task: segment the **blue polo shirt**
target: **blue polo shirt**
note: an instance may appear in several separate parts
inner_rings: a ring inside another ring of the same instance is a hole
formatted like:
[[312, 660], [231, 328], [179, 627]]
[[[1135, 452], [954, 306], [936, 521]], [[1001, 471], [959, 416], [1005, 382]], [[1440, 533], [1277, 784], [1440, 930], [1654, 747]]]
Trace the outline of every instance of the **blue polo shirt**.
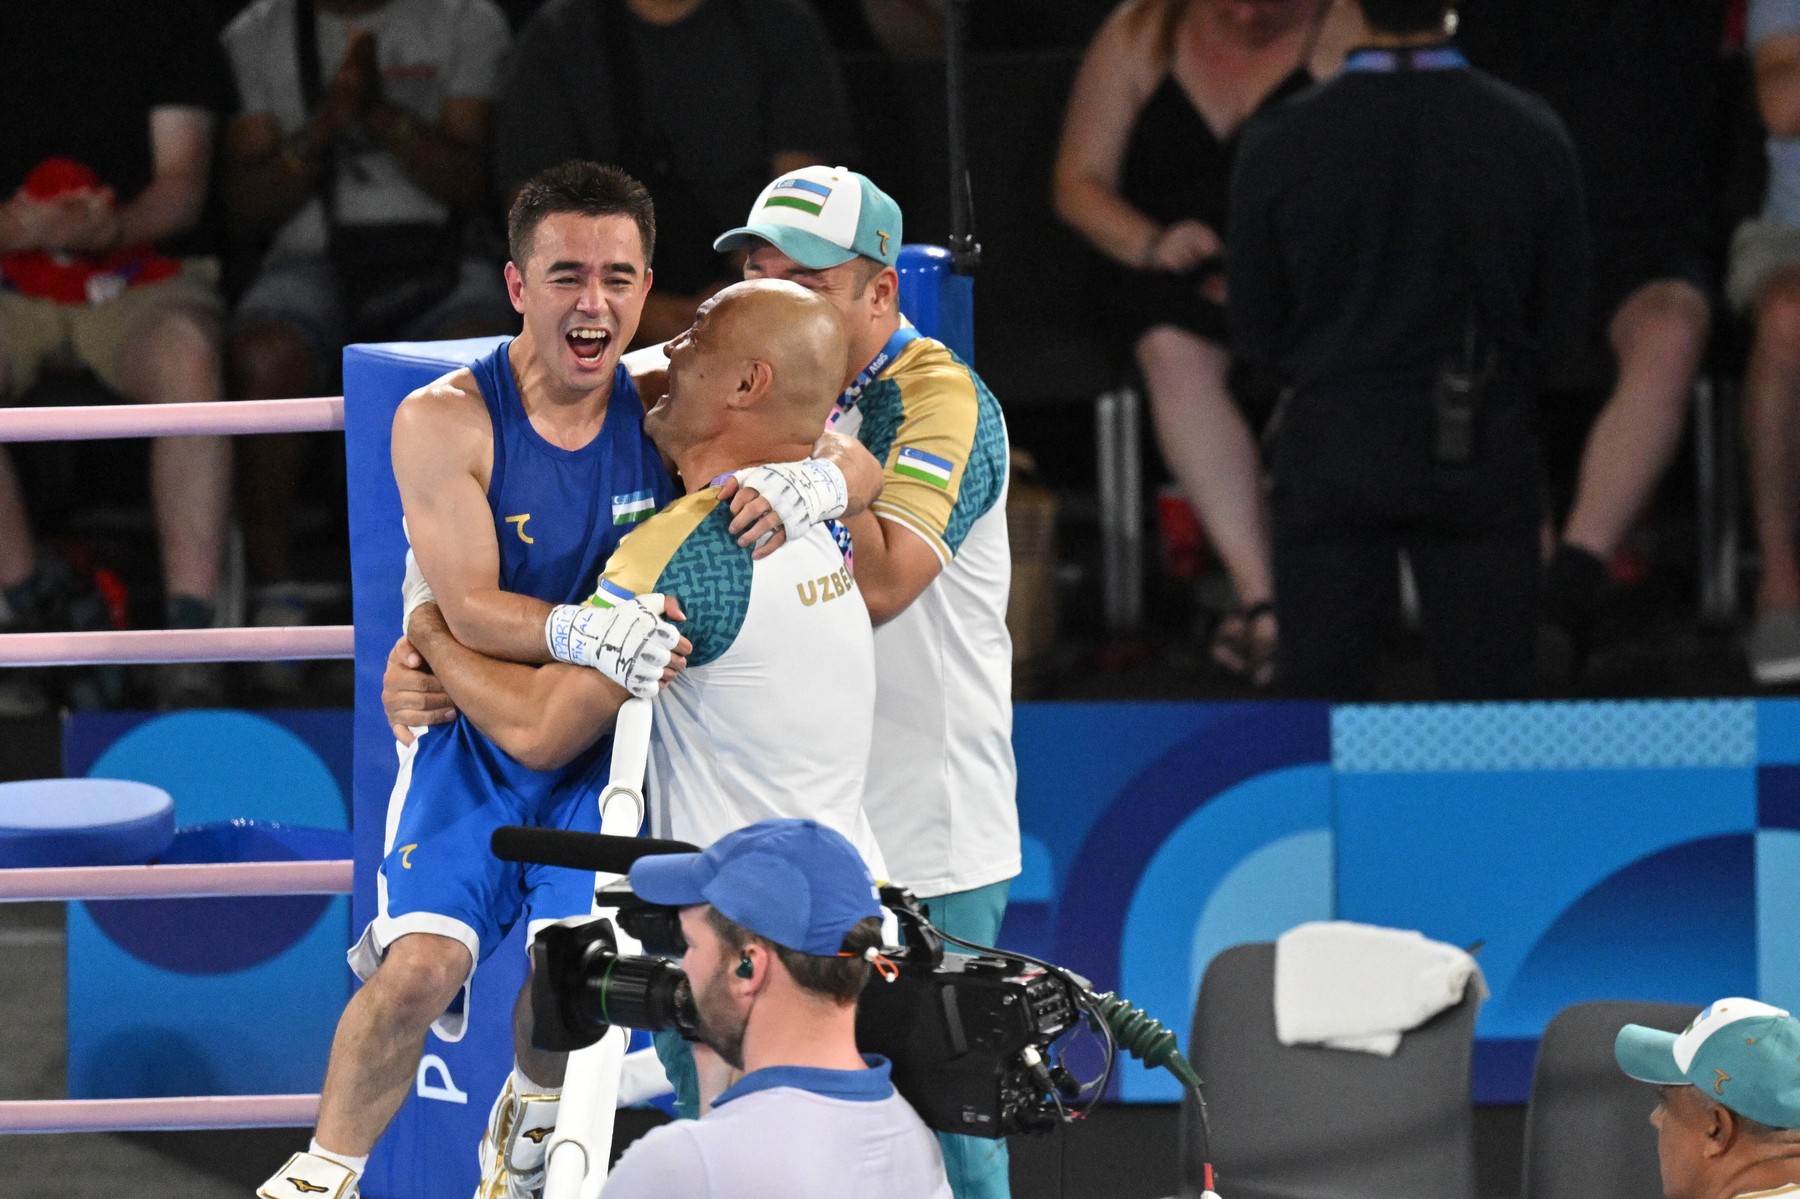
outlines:
[[683, 1120], [654, 1129], [628, 1149], [608, 1178], [601, 1199], [843, 1199], [951, 1199], [937, 1138], [892, 1086], [888, 1061], [867, 1055], [865, 1070], [837, 1070], [790, 1066], [769, 1067], [746, 1075], [720, 1095], [710, 1112], [698, 1121]]

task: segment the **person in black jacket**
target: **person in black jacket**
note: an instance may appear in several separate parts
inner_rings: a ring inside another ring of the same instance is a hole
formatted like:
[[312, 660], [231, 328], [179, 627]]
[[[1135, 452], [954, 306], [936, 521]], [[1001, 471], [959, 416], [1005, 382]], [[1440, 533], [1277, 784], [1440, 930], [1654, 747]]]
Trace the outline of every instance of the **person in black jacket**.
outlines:
[[1370, 43], [1350, 55], [1342, 75], [1260, 118], [1245, 135], [1232, 187], [1229, 292], [1234, 344], [1244, 357], [1277, 371], [1289, 388], [1275, 433], [1272, 503], [1275, 591], [1283, 637], [1280, 678], [1292, 694], [1352, 699], [1368, 695], [1379, 639], [1397, 598], [1398, 553], [1404, 550], [1418, 586], [1428, 650], [1442, 694], [1463, 699], [1521, 695], [1531, 683], [1540, 576], [1541, 469], [1530, 412], [1548, 363], [1581, 333], [1585, 319], [1589, 256], [1579, 171], [1567, 132], [1545, 104], [1470, 68], [1445, 36], [1445, 0], [1361, 0]]

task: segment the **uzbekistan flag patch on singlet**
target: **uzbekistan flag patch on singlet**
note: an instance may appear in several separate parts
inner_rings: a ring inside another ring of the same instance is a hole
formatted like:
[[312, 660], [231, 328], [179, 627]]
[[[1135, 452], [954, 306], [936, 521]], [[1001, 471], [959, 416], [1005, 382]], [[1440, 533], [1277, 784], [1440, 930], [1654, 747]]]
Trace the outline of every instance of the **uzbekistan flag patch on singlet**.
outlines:
[[648, 519], [656, 510], [655, 492], [648, 490], [613, 496], [612, 503], [612, 524], [617, 525], [635, 524]]
[[899, 451], [894, 470], [899, 474], [925, 482], [937, 488], [947, 490], [954, 470], [954, 464], [949, 460], [929, 453], [909, 445]]

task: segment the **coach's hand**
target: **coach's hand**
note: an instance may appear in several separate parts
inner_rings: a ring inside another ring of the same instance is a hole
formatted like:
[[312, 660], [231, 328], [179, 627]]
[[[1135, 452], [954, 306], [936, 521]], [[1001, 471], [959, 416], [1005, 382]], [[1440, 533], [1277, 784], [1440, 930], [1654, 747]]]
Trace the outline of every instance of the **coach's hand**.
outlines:
[[650, 699], [684, 666], [693, 646], [668, 620], [685, 620], [685, 614], [673, 598], [650, 592], [611, 607], [556, 605], [546, 622], [546, 641], [552, 657], [562, 662], [593, 667], [636, 697]]
[[771, 464], [739, 471], [721, 487], [721, 498], [730, 502], [733, 518], [729, 528], [742, 546], [755, 546], [754, 557], [763, 558], [789, 540], [802, 538], [813, 525], [842, 515], [848, 506], [848, 489], [843, 471], [827, 460], [809, 459], [799, 462]]
[[407, 638], [403, 636], [395, 644], [388, 657], [383, 679], [382, 704], [395, 736], [403, 744], [410, 745], [416, 739], [412, 728], [449, 723], [457, 717], [457, 710], [439, 681]]

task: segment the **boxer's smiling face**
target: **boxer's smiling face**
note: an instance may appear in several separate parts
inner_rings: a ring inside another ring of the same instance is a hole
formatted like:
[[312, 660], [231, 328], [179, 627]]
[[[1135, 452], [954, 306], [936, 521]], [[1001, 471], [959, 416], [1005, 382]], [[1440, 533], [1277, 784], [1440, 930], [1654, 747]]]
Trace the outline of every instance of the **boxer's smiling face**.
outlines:
[[505, 273], [513, 305], [521, 314], [539, 360], [564, 387], [575, 392], [589, 392], [609, 381], [623, 352], [635, 334], [651, 280], [640, 232], [634, 220], [626, 215], [588, 216], [576, 213], [553, 213], [542, 220], [533, 236], [532, 249], [523, 270], [508, 262]]

